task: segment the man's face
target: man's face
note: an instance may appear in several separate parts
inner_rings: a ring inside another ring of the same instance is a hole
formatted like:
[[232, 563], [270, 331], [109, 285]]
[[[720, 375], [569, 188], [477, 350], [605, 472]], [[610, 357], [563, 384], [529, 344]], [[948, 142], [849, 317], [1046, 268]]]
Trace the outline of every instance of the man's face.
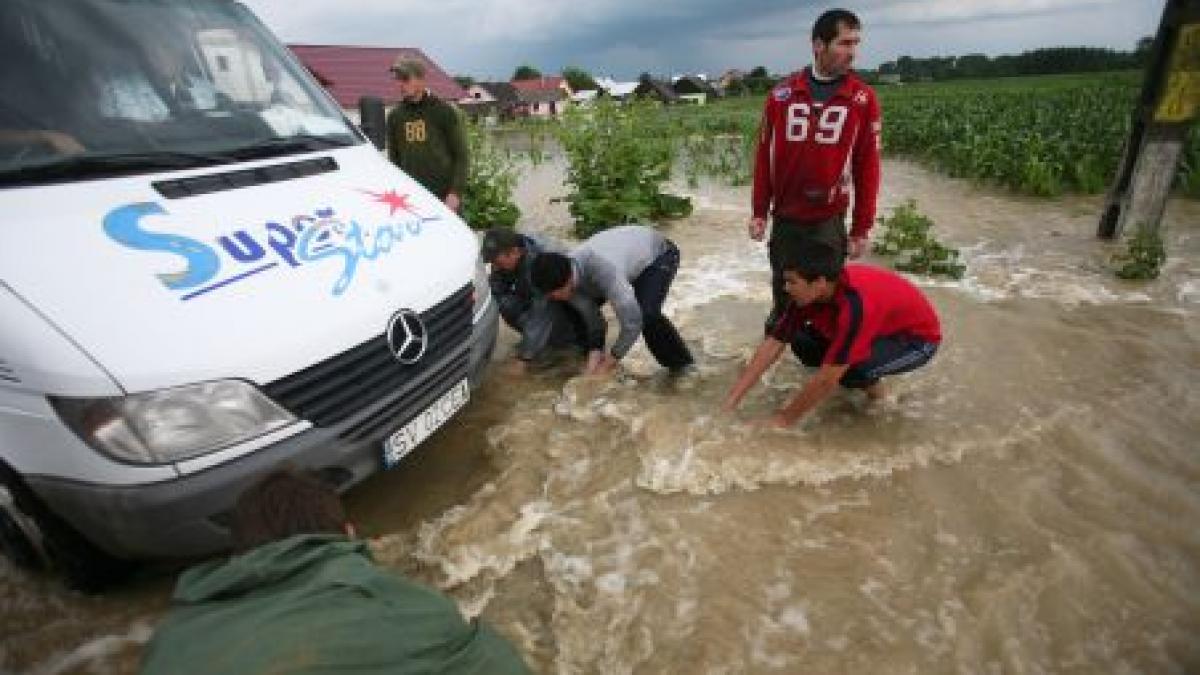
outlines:
[[424, 93], [426, 89], [426, 80], [422, 77], [409, 76], [398, 79], [403, 98], [407, 100], [415, 100], [420, 98]]
[[860, 29], [848, 27], [845, 23], [838, 22], [838, 35], [828, 44], [820, 39], [813, 40], [813, 45], [816, 65], [822, 75], [830, 77], [837, 77], [843, 75], [851, 69], [861, 38]]
[[521, 259], [521, 249], [518, 247], [513, 247], [505, 251], [496, 254], [492, 262], [492, 266], [497, 269], [507, 272], [511, 272], [515, 270], [519, 264]]
[[825, 278], [819, 277], [813, 281], [808, 281], [794, 271], [784, 270], [783, 275], [785, 292], [799, 305], [807, 305], [820, 300], [826, 295], [829, 283]]

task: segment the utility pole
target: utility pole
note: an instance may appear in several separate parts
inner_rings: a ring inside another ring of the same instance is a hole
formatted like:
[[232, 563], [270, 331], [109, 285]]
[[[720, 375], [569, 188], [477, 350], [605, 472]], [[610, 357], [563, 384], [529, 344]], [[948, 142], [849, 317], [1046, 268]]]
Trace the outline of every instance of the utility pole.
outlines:
[[1100, 220], [1098, 237], [1116, 239], [1128, 225], [1156, 232], [1159, 228], [1190, 125], [1200, 114], [1200, 0], [1167, 0], [1153, 47], [1140, 98], [1133, 115], [1131, 134], [1127, 140], [1118, 172], [1110, 191]]

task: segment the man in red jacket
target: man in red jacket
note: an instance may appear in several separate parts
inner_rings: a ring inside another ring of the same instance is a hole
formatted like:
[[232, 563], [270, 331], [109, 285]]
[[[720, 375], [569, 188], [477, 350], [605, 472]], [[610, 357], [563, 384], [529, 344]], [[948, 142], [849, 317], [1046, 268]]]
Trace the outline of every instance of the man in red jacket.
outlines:
[[[773, 217], [769, 246], [774, 302], [766, 329], [770, 330], [786, 302], [779, 263], [801, 240], [816, 239], [856, 259], [866, 251], [868, 233], [874, 220], [880, 177], [881, 111], [874, 91], [850, 69], [860, 41], [861, 24], [855, 14], [839, 8], [822, 13], [812, 28], [813, 65], [781, 82], [770, 93], [765, 104], [757, 149], [749, 235], [760, 242], [765, 234], [768, 213]], [[853, 185], [854, 207], [848, 243], [844, 221]]]
[[773, 427], [790, 427], [840, 386], [864, 390], [869, 398], [878, 399], [884, 394], [881, 378], [913, 370], [930, 362], [942, 340], [940, 320], [931, 303], [916, 286], [891, 270], [862, 264], [844, 264], [843, 254], [817, 241], [802, 242], [780, 262], [790, 301], [724, 400], [723, 410], [731, 412], [789, 345], [804, 365], [819, 369], [794, 398], [771, 417]]

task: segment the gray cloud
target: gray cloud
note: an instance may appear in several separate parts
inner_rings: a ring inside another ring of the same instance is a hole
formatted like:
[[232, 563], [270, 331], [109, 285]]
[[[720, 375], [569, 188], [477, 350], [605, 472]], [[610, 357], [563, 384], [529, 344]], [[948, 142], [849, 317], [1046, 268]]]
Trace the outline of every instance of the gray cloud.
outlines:
[[[288, 42], [420, 47], [452, 72], [507, 79], [515, 66], [526, 61], [549, 73], [570, 64], [627, 78], [642, 72], [721, 72], [726, 68], [765, 65], [774, 71], [788, 71], [806, 63], [810, 57], [808, 34], [813, 19], [833, 3], [789, 0], [748, 0], [734, 4], [725, 0], [484, 0], [445, 0], [435, 3], [406, 0], [361, 0], [351, 3], [330, 3], [325, 0], [245, 0], [267, 24]], [[863, 0], [851, 6], [866, 23], [860, 64], [868, 68], [903, 54], [922, 56], [975, 52], [1012, 53], [1041, 46], [1082, 45], [1130, 49], [1139, 37], [1154, 32], [1161, 10], [1161, 0]]]

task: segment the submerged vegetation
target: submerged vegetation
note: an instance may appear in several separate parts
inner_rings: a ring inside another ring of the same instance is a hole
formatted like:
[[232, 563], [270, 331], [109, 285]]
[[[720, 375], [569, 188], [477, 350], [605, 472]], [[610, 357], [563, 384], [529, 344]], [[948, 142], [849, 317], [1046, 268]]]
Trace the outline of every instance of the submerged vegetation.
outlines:
[[1113, 257], [1114, 271], [1118, 278], [1130, 280], [1150, 280], [1158, 278], [1166, 258], [1165, 248], [1160, 234], [1148, 228], [1142, 227], [1128, 240], [1127, 249]]
[[932, 231], [934, 224], [931, 219], [919, 212], [915, 200], [910, 200], [893, 209], [891, 217], [880, 217], [878, 221], [882, 230], [873, 245], [873, 252], [891, 258], [893, 267], [900, 271], [933, 276], [944, 276], [954, 279], [961, 279], [967, 268], [960, 261], [960, 254], [958, 250], [947, 246], [937, 240]]

